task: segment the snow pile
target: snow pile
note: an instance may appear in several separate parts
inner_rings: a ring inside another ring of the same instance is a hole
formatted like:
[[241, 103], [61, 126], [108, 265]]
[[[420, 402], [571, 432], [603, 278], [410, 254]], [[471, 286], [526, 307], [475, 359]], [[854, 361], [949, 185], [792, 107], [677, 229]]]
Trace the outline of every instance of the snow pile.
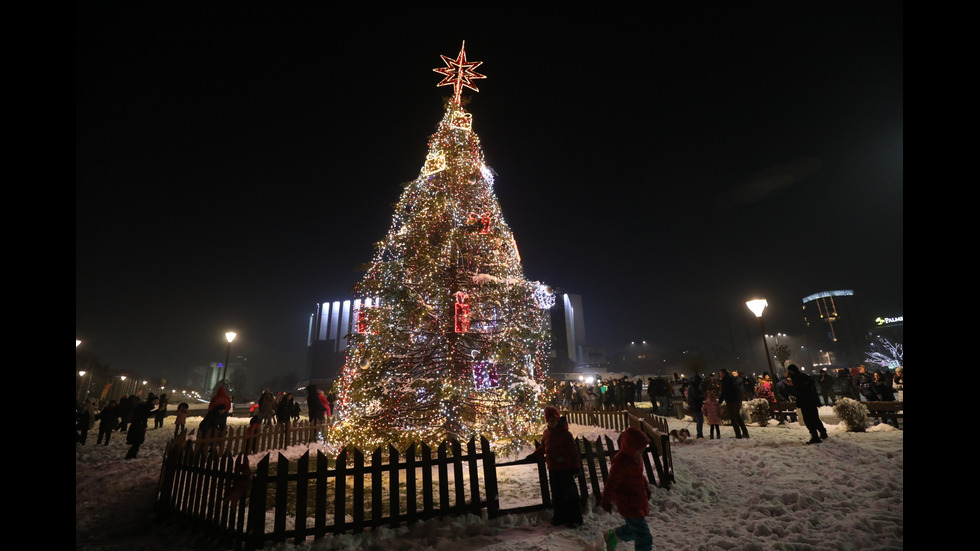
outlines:
[[[884, 424], [862, 433], [846, 432], [829, 407], [819, 410], [831, 437], [820, 445], [802, 445], [810, 436], [800, 424], [748, 425], [750, 439], [736, 440], [730, 427], [722, 427], [723, 438], [695, 440], [672, 444], [676, 482], [670, 490], [653, 488], [649, 521], [657, 549], [678, 550], [788, 549], [811, 550], [898, 550], [903, 548], [903, 432]], [[152, 524], [152, 510], [161, 464], [163, 447], [173, 433], [173, 417], [169, 417], [163, 429], [149, 429], [138, 459], [125, 460], [125, 436], [115, 432], [109, 446], [95, 446], [96, 430], [91, 431], [87, 445], [76, 445], [76, 550], [172, 550], [193, 548], [194, 542], [186, 535], [160, 530]], [[620, 524], [621, 518], [590, 507], [583, 527], [576, 529], [551, 527], [548, 512], [488, 519], [472, 516], [436, 519], [397, 529], [383, 528], [365, 534], [336, 536], [301, 545], [283, 544], [273, 547], [278, 551], [375, 550], [434, 551], [601, 550], [599, 533]], [[539, 497], [535, 469], [501, 468], [501, 507], [507, 508], [535, 502]], [[591, 438], [615, 432], [572, 424], [572, 434]], [[308, 450], [302, 445], [282, 452], [289, 458], [299, 457]], [[669, 420], [670, 428], [696, 429], [689, 421]], [[499, 457], [500, 462], [516, 459], [531, 450], [525, 450], [514, 457]], [[187, 427], [196, 427], [201, 419], [189, 417]], [[232, 419], [228, 423], [247, 423], [246, 419]], [[249, 458], [253, 465], [264, 454]], [[622, 549], [632, 549], [632, 544], [621, 544]]]

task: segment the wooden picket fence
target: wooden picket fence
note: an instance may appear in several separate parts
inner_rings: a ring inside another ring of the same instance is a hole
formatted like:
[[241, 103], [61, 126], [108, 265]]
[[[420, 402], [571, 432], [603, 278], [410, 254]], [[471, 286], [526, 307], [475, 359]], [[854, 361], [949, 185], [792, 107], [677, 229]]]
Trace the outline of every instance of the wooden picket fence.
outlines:
[[285, 449], [295, 445], [305, 445], [322, 439], [320, 435], [323, 425], [311, 424], [308, 420], [287, 423], [273, 424], [263, 424], [253, 431], [246, 425], [230, 426], [222, 434], [215, 430], [207, 434], [197, 434], [194, 428], [182, 437], [197, 451], [205, 450], [221, 455], [227, 452], [233, 455], [258, 453], [266, 451]]
[[[233, 454], [234, 440], [222, 440], [223, 448], [205, 439], [189, 440], [179, 437], [168, 446], [163, 463], [156, 507], [161, 517], [190, 527], [213, 547], [253, 550], [270, 543], [287, 542], [299, 543], [341, 533], [355, 533], [381, 526], [397, 526], [431, 518], [471, 513], [493, 517], [541, 510], [552, 506], [545, 461], [525, 460], [498, 464], [486, 438], [466, 442], [446, 441], [434, 449], [424, 444], [413, 445], [403, 453], [390, 446], [367, 454], [350, 447], [331, 457], [318, 450], [313, 458], [308, 450], [299, 460], [289, 461], [281, 453], [276, 460], [269, 453], [252, 468], [245, 453]], [[665, 431], [666, 420], [644, 417], [641, 412], [618, 412], [622, 426], [638, 426], [653, 438], [643, 460], [649, 481], [658, 487], [669, 488], [674, 478], [668, 438]], [[618, 451], [616, 443], [607, 437], [591, 441], [578, 437], [582, 468], [577, 479], [583, 506], [591, 499], [597, 501], [606, 480], [611, 457]], [[509, 508], [499, 507], [497, 469], [536, 465], [541, 495], [540, 503]]]

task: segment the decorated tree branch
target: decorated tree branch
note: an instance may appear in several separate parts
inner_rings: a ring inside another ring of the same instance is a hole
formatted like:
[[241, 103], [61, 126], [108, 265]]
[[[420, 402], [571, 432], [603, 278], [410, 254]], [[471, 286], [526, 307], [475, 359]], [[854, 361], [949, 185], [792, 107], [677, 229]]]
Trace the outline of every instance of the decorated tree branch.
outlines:
[[539, 429], [543, 398], [544, 360], [549, 340], [543, 327], [544, 312], [553, 302], [550, 288], [525, 279], [515, 238], [506, 222], [493, 189], [494, 173], [486, 164], [480, 141], [473, 129], [473, 116], [462, 108], [462, 88], [477, 90], [472, 80], [486, 78], [473, 70], [482, 63], [466, 61], [465, 42], [456, 60], [443, 56], [446, 67], [435, 70], [446, 76], [438, 86], [453, 86], [454, 94], [435, 133], [429, 138], [428, 151], [417, 178], [406, 185], [395, 207], [391, 225], [355, 291], [362, 302], [372, 304], [358, 313], [356, 328], [349, 341], [348, 356], [340, 382], [340, 420], [334, 428], [334, 438], [341, 443], [367, 449], [391, 443], [402, 447], [414, 442], [437, 444], [446, 438], [467, 439], [476, 435], [517, 448]]

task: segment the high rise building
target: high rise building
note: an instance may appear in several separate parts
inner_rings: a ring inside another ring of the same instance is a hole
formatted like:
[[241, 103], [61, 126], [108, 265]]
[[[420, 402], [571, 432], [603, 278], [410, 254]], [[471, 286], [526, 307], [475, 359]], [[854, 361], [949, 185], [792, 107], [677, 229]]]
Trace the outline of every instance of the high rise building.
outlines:
[[[307, 340], [307, 378], [311, 381], [335, 381], [339, 376], [346, 360], [346, 353], [350, 334], [357, 329], [358, 313], [362, 307], [371, 307], [371, 302], [355, 299], [330, 301], [318, 303], [310, 317]], [[546, 328], [550, 330], [552, 340], [548, 360], [548, 371], [572, 372], [579, 365], [597, 363], [595, 350], [586, 346], [585, 326], [581, 296], [558, 289], [551, 292], [553, 303], [545, 320]]]
[[852, 290], [831, 290], [812, 294], [803, 299], [803, 315], [808, 341], [815, 364], [836, 367], [852, 367], [864, 361], [868, 343], [867, 336], [871, 321], [864, 313], [857, 298]]

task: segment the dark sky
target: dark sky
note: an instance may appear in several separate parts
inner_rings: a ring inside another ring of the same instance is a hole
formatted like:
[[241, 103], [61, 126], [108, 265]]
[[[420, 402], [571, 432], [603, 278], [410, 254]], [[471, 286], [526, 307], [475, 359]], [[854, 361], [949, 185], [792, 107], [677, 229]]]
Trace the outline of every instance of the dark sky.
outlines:
[[464, 39], [469, 59], [482, 61], [480, 92], [467, 94], [506, 221], [515, 233], [529, 279], [545, 281], [582, 295], [589, 344], [615, 346], [642, 339], [666, 347], [738, 345], [752, 319], [743, 302], [757, 294], [768, 298], [767, 329], [799, 334], [801, 298], [824, 289], [853, 289], [871, 316], [903, 315], [903, 7], [901, 2], [814, 2], [698, 3], [699, 7], [653, 6], [644, 13], [556, 12], [464, 15], [456, 13], [354, 14], [325, 9], [192, 7], [184, 3], [77, 5], [76, 54], [76, 337], [112, 368], [152, 376], [224, 359], [223, 331], [233, 327], [241, 334], [232, 349], [266, 372], [302, 371], [308, 318], [316, 301], [344, 298], [387, 230], [402, 184], [416, 178], [451, 87], [437, 88], [442, 55], [455, 57]]

